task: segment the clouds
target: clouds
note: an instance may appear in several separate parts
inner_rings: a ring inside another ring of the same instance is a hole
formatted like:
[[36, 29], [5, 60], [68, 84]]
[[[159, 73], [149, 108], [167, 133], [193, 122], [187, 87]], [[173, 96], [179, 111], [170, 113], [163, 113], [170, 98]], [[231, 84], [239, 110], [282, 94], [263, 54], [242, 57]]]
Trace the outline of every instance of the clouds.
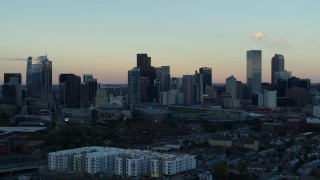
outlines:
[[267, 36], [265, 34], [261, 32], [257, 32], [257, 33], [252, 34], [250, 37], [254, 39], [263, 39]]

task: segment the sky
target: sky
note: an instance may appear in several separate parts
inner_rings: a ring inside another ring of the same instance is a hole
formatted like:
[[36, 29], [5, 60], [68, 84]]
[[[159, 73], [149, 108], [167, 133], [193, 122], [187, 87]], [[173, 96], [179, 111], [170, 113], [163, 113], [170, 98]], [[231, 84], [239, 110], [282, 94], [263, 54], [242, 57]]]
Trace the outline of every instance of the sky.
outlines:
[[235, 0], [102, 0], [56, 0], [52, 1], [34, 0], [23, 1], [19, 0], [2, 0], [0, 6], [0, 81], [3, 82], [3, 72], [14, 72], [21, 73], [25, 83], [26, 61], [3, 60], [7, 58], [26, 58], [30, 56], [38, 56], [47, 54], [49, 59], [53, 62], [53, 83], [58, 83], [58, 76], [62, 73], [73, 73], [78, 75], [91, 74], [101, 83], [127, 83], [127, 71], [136, 66], [136, 53], [147, 53], [152, 59], [152, 65], [156, 67], [163, 66], [170, 66], [172, 77], [181, 77], [185, 74], [192, 74], [202, 66], [211, 67], [213, 71], [213, 83], [224, 83], [226, 78], [233, 74], [238, 80], [246, 82], [246, 50], [262, 50], [262, 77], [264, 82], [270, 82], [271, 58], [276, 54], [283, 54], [285, 58], [285, 69], [292, 72], [293, 76], [304, 78], [310, 78], [312, 83], [320, 82], [319, 72], [320, 58], [320, 0], [247, 0], [243, 1]]

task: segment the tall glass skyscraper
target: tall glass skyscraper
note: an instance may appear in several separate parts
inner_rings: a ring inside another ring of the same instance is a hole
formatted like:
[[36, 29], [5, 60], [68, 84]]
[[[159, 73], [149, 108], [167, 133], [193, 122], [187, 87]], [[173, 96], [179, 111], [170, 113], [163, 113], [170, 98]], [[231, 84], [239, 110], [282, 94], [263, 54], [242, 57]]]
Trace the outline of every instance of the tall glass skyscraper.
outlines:
[[134, 68], [128, 71], [128, 104], [129, 104], [131, 108], [140, 104], [140, 68]]
[[212, 68], [208, 67], [201, 67], [199, 70], [200, 74], [202, 74], [203, 78], [203, 93], [205, 93], [205, 89], [207, 85], [210, 86], [212, 86]]
[[26, 84], [27, 97], [33, 97], [33, 98], [42, 100], [42, 101], [47, 103], [51, 103], [52, 99], [52, 61], [48, 60], [47, 56], [40, 56], [38, 57], [28, 57], [27, 63]]
[[284, 56], [279, 54], [275, 54], [273, 58], [272, 57], [271, 68], [271, 82], [273, 85], [276, 84], [277, 79], [275, 79], [275, 73], [278, 72], [284, 72]]
[[249, 50], [251, 51], [247, 51], [247, 84], [252, 94], [257, 93], [261, 93], [262, 72], [262, 51], [260, 50]]

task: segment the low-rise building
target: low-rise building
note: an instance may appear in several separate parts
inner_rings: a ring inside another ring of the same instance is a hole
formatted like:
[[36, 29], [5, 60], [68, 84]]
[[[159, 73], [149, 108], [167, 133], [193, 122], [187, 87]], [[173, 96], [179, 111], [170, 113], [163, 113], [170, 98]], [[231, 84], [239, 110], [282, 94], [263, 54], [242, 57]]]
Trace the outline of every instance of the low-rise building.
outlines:
[[229, 136], [215, 136], [211, 138], [208, 141], [211, 146], [216, 146], [231, 147], [232, 145], [232, 143], [233, 137]]
[[144, 150], [128, 150], [116, 148], [90, 147], [83, 147], [85, 148], [80, 148], [49, 153], [48, 160], [49, 169], [51, 172], [67, 174], [95, 174], [104, 172], [111, 173], [118, 176], [127, 177], [138, 178], [142, 176], [147, 176], [160, 177], [163, 175], [173, 175], [196, 168], [196, 160], [194, 155], [185, 155], [165, 154]]

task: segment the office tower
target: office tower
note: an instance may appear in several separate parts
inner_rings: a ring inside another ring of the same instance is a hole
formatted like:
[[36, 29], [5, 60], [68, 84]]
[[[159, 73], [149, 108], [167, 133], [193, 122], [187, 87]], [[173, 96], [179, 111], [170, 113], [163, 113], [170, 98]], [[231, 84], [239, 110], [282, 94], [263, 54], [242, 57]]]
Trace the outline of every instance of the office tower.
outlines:
[[290, 89], [286, 89], [286, 93], [285, 91], [286, 97], [291, 97], [293, 100], [294, 105], [300, 107], [305, 105], [306, 103], [307, 98], [307, 94], [306, 89], [298, 87], [294, 87]]
[[242, 82], [240, 81], [236, 81], [236, 91], [237, 91], [236, 95], [236, 99], [242, 99], [243, 95], [243, 89], [242, 91], [243, 87]]
[[92, 74], [84, 74], [83, 77], [83, 82], [87, 82], [89, 80], [93, 80], [94, 79]]
[[153, 88], [155, 89], [153, 89], [151, 95], [150, 93], [150, 97], [154, 100], [152, 101], [159, 101], [160, 94], [162, 86], [162, 84], [160, 80], [159, 79], [155, 79], [153, 84]]
[[47, 103], [50, 104], [52, 103], [52, 61], [47, 60], [47, 61], [42, 62], [41, 67], [41, 97], [42, 101]]
[[278, 97], [283, 97], [285, 96], [285, 92], [287, 87], [287, 80], [283, 79], [278, 79], [276, 84], [277, 96]]
[[135, 107], [133, 106], [138, 106], [140, 103], [140, 69], [138, 68], [134, 68], [128, 71], [128, 103], [131, 108]]
[[52, 61], [48, 61], [47, 56], [40, 56], [38, 57], [28, 57], [27, 64], [27, 75], [26, 79], [27, 97], [32, 97], [36, 99], [40, 99], [44, 102], [49, 103], [51, 103], [51, 99], [52, 93], [51, 94], [52, 82]]
[[263, 101], [264, 97], [262, 93], [255, 93], [251, 95], [252, 99], [252, 105], [258, 106], [262, 107], [260, 106], [263, 106]]
[[[150, 102], [155, 100], [158, 96], [156, 88], [154, 85], [154, 84], [156, 77], [156, 68], [151, 66], [151, 57], [147, 57], [149, 56], [146, 54], [137, 54], [137, 68], [139, 68], [140, 73], [140, 77], [145, 77], [149, 78], [149, 86], [146, 87], [147, 96], [147, 100], [143, 100], [143, 102]], [[142, 89], [140, 90], [143, 92], [146, 90]]]
[[71, 75], [75, 75], [73, 74], [60, 74], [59, 77], [59, 103], [61, 104], [65, 104], [65, 82], [67, 77]]
[[101, 89], [97, 90], [97, 92], [95, 102], [95, 107], [105, 107], [109, 105], [109, 102], [107, 89]]
[[151, 67], [151, 57], [147, 57], [149, 56], [146, 54], [137, 54], [137, 67], [140, 68], [147, 67]]
[[270, 91], [274, 90], [274, 86], [273, 86], [269, 83], [265, 82], [264, 81], [261, 85], [262, 92], [266, 91]]
[[271, 68], [271, 84], [274, 85], [275, 85], [275, 84], [277, 80], [275, 77], [275, 72], [283, 72], [285, 68], [284, 65], [285, 67], [284, 60], [284, 56], [279, 54], [275, 54], [273, 58], [272, 57]]
[[10, 83], [8, 82], [15, 83], [21, 84], [21, 74], [19, 73], [4, 73], [4, 83]]
[[263, 106], [266, 107], [273, 109], [277, 107], [277, 91], [264, 91], [263, 96]]
[[205, 93], [205, 89], [207, 85], [212, 86], [212, 68], [208, 67], [201, 67], [199, 70], [200, 74], [202, 74], [203, 78], [203, 93]]
[[226, 92], [230, 94], [228, 95], [230, 95], [232, 99], [237, 99], [237, 81], [236, 79], [233, 75], [227, 78], [226, 79]]
[[15, 106], [21, 106], [22, 104], [22, 95], [21, 78], [21, 74], [19, 73], [4, 73], [4, 83], [2, 87], [3, 102], [6, 104], [9, 104]]
[[273, 78], [274, 82], [273, 85], [276, 85], [277, 84], [277, 80], [280, 79], [288, 81], [288, 80], [292, 75], [293, 74], [289, 71], [276, 71], [278, 72], [274, 72], [274, 80]]
[[192, 87], [193, 85], [192, 98], [192, 102], [196, 104], [203, 104], [203, 75], [198, 73], [196, 70], [195, 73], [193, 76], [193, 82]]
[[142, 67], [144, 68], [139, 68], [140, 70], [140, 77], [147, 77], [149, 78], [149, 82], [150, 86], [152, 86], [154, 82], [154, 81], [156, 78], [156, 69], [153, 67]]
[[288, 89], [295, 88], [296, 87], [300, 87], [300, 78], [298, 78], [294, 76], [288, 79], [288, 84], [287, 85]]
[[193, 76], [191, 75], [183, 75], [182, 82], [182, 90], [184, 98], [184, 103], [189, 104], [193, 103], [192, 102], [192, 86], [193, 82], [192, 84]]
[[156, 70], [156, 79], [160, 80], [160, 92], [162, 92], [169, 91], [170, 89], [170, 66], [160, 66], [162, 67], [157, 67]]
[[249, 50], [251, 51], [247, 51], [247, 84], [251, 93], [252, 94], [257, 93], [261, 93], [262, 72], [262, 51], [260, 50]]
[[174, 77], [172, 79], [171, 77], [170, 88], [172, 90], [179, 90], [180, 92], [182, 85], [182, 78], [178, 78]]
[[149, 77], [140, 77], [140, 102], [147, 102], [149, 101], [148, 94], [148, 87], [150, 86], [150, 82]]
[[89, 106], [88, 97], [88, 90], [87, 86], [85, 82], [81, 82], [80, 87], [80, 104], [81, 108], [87, 108]]
[[68, 108], [80, 108], [80, 91], [81, 79], [80, 77], [73, 74], [68, 76], [67, 76], [64, 83], [65, 93], [64, 95], [65, 99], [65, 106]]
[[307, 94], [311, 93], [310, 92], [310, 88], [311, 80], [309, 79], [300, 79], [300, 88], [301, 88], [305, 89]]
[[96, 95], [97, 87], [97, 79], [87, 79], [85, 83], [87, 88], [87, 92], [88, 94], [87, 96], [89, 105], [94, 105]]

